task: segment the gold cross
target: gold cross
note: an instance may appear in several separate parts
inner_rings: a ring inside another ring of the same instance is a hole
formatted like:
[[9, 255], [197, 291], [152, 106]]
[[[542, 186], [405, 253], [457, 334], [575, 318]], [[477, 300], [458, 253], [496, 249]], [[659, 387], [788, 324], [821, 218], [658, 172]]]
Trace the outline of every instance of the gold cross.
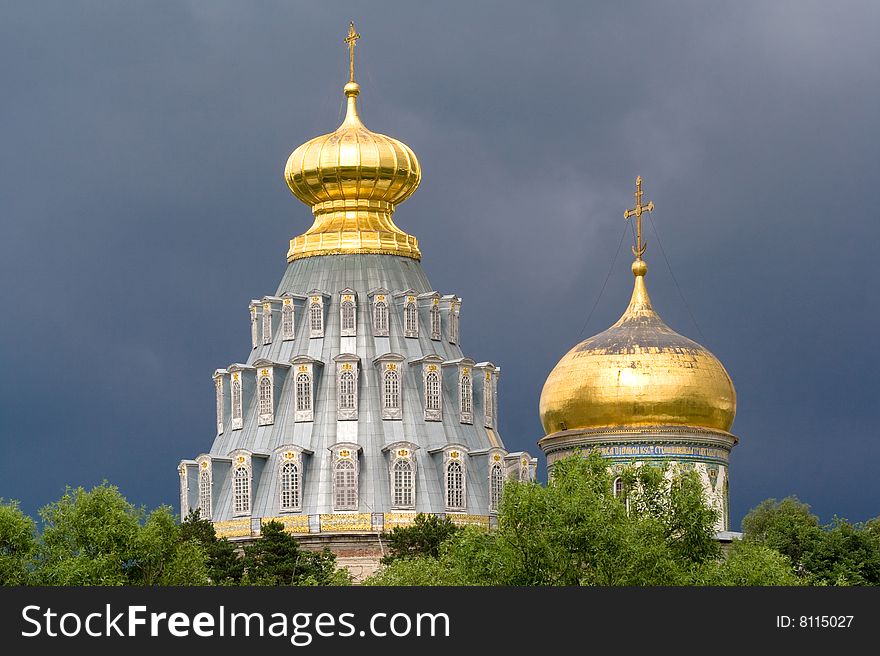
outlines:
[[356, 32], [353, 20], [349, 26], [348, 36], [343, 41], [348, 44], [350, 52], [350, 82], [354, 82], [354, 50], [357, 40], [362, 36]]
[[653, 212], [654, 206], [652, 201], [645, 205], [641, 203], [643, 193], [642, 190], [642, 180], [639, 175], [636, 179], [636, 190], [634, 194], [635, 200], [635, 207], [624, 212], [624, 218], [628, 219], [633, 216], [637, 218], [637, 246], [632, 247], [632, 251], [638, 260], [641, 260], [646, 250], [647, 242], [642, 243], [641, 230], [641, 216], [644, 211]]

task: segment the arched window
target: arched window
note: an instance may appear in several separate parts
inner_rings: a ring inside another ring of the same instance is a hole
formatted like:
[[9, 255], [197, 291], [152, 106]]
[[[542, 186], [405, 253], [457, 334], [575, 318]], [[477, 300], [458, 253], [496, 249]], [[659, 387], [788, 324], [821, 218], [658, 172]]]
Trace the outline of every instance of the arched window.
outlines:
[[335, 466], [334, 486], [335, 490], [334, 510], [357, 510], [358, 503], [357, 496], [357, 472], [355, 463], [347, 459], [340, 459]]
[[233, 485], [233, 505], [235, 514], [250, 514], [250, 474], [247, 468], [243, 466], [239, 466], [234, 470]]
[[356, 400], [355, 377], [353, 371], [343, 371], [340, 376], [340, 386], [339, 409], [344, 410], [352, 410], [356, 409]]
[[299, 469], [296, 462], [285, 462], [280, 469], [280, 509], [283, 511], [290, 511], [299, 509], [301, 504], [300, 499], [300, 482]]
[[389, 370], [385, 370], [384, 379], [384, 385], [383, 408], [387, 410], [395, 410], [400, 408], [400, 377], [397, 371]]
[[216, 398], [216, 416], [217, 430], [218, 434], [223, 432], [224, 428], [223, 424], [224, 406], [224, 393], [223, 378], [219, 376], [215, 380]]
[[441, 315], [439, 305], [434, 304], [431, 308], [430, 313], [431, 337], [432, 340], [441, 340]]
[[404, 327], [405, 337], [418, 337], [418, 330], [417, 309], [414, 301], [407, 301], [404, 306]]
[[625, 487], [623, 479], [620, 477], [614, 478], [613, 487], [613, 493], [616, 498], [623, 499], [625, 495]]
[[299, 373], [296, 377], [296, 411], [301, 412], [310, 411], [312, 407], [312, 389], [311, 376], [307, 373]]
[[294, 309], [292, 303], [288, 302], [283, 305], [282, 312], [282, 340], [289, 340], [294, 338]]
[[430, 411], [440, 411], [441, 407], [441, 391], [440, 378], [438, 372], [430, 372], [426, 375], [425, 384], [426, 409]]
[[470, 417], [472, 412], [472, 384], [470, 375], [461, 375], [460, 383], [461, 401], [461, 412], [463, 416]]
[[388, 323], [388, 306], [386, 301], [377, 301], [374, 305], [374, 335], [379, 336], [387, 336], [389, 328]]
[[211, 478], [210, 473], [206, 470], [201, 470], [199, 477], [199, 506], [201, 519], [211, 519], [212, 515], [212, 501]]
[[414, 479], [413, 464], [408, 458], [399, 458], [395, 462], [392, 468], [392, 497], [393, 506], [399, 508], [406, 508], [413, 507], [414, 503]]
[[260, 381], [259, 386], [259, 413], [261, 418], [268, 417], [270, 419], [273, 413], [272, 382], [268, 376], [263, 376]]
[[494, 393], [492, 375], [491, 373], [487, 372], [484, 380], [483, 395], [484, 415], [485, 425], [492, 428], [494, 413]]
[[242, 422], [242, 405], [241, 382], [238, 380], [233, 380], [232, 385], [232, 412], [233, 428], [241, 428]]
[[264, 345], [270, 344], [272, 340], [272, 311], [270, 305], [266, 304], [263, 308], [262, 319], [262, 341]]
[[504, 483], [502, 467], [498, 464], [493, 464], [490, 469], [489, 482], [489, 510], [493, 512], [497, 511], [501, 499], [503, 483]]
[[258, 318], [256, 312], [256, 307], [252, 306], [250, 310], [251, 312], [251, 328], [252, 344], [252, 348], [256, 348], [259, 344], [259, 329]]
[[312, 301], [310, 304], [309, 312], [310, 324], [310, 333], [312, 337], [319, 337], [323, 336], [323, 309], [321, 303]]
[[355, 306], [353, 302], [347, 300], [342, 302], [341, 307], [341, 331], [343, 335], [353, 336], [355, 333], [356, 320], [355, 322]]
[[459, 510], [464, 508], [464, 477], [463, 468], [461, 463], [453, 460], [448, 463], [446, 469], [446, 504], [447, 510]]

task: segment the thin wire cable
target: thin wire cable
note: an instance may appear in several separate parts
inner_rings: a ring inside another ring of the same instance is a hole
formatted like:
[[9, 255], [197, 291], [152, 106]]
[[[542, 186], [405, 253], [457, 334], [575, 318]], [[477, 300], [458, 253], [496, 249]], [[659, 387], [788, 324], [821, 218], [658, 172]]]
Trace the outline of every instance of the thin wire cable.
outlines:
[[577, 337], [579, 339], [584, 332], [602, 296], [612, 273], [622, 245], [628, 226], [625, 225], [623, 230], [614, 256], [602, 286], [589, 314], [588, 315]]
[[702, 341], [706, 341], [705, 336], [699, 326], [691, 309], [672, 270], [670, 262], [662, 245], [659, 235], [659, 233], [653, 220], [651, 213], [648, 213], [652, 228], [665, 261], [666, 261], [667, 267], [680, 296], [696, 329], [700, 336]]

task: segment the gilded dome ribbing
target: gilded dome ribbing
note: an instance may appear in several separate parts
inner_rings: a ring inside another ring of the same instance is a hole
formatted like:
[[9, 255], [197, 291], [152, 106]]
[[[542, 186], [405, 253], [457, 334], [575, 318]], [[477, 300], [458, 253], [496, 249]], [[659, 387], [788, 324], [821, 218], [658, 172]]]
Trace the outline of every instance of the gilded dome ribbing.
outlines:
[[721, 363], [708, 349], [670, 329], [652, 307], [644, 281], [647, 268], [643, 260], [637, 259], [633, 264], [635, 283], [631, 301], [621, 318], [607, 330], [579, 343], [562, 358], [547, 378], [540, 398], [540, 416], [545, 432], [549, 434], [564, 430], [612, 427], [683, 426], [729, 431], [736, 413], [736, 395], [731, 379]]

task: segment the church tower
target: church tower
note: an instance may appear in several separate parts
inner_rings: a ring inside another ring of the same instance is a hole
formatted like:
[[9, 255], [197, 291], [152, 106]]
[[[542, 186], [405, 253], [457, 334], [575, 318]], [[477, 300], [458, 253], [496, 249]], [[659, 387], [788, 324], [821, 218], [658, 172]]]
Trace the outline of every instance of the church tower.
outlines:
[[288, 267], [275, 292], [249, 302], [251, 349], [247, 359], [214, 371], [216, 396], [216, 435], [209, 451], [179, 464], [181, 515], [197, 508], [214, 523], [218, 535], [236, 539], [258, 538], [263, 522], [278, 520], [307, 547], [331, 547], [346, 565], [346, 558], [377, 560], [382, 551], [376, 534], [411, 522], [419, 512], [444, 515], [458, 522], [492, 526], [504, 479], [533, 479], [537, 460], [524, 453], [508, 453], [500, 436], [498, 390], [500, 366], [466, 356], [461, 345], [462, 298], [434, 290], [421, 267], [419, 241], [396, 226], [392, 214], [419, 186], [422, 171], [415, 153], [402, 141], [368, 130], [360, 118], [357, 102], [361, 89], [354, 76], [354, 49], [359, 36], [351, 24], [346, 40], [350, 55], [349, 81], [344, 87], [348, 111], [336, 131], [311, 139], [293, 151], [283, 172], [290, 191], [313, 211], [313, 226], [289, 242]]
[[739, 439], [729, 432], [736, 412], [736, 396], [732, 381], [720, 361], [703, 346], [671, 330], [653, 308], [644, 282], [648, 268], [643, 256], [647, 246], [642, 242], [641, 215], [653, 211], [653, 203], [642, 204], [641, 177], [636, 180], [635, 207], [624, 214], [625, 219], [636, 217], [637, 237], [632, 268], [635, 279], [631, 301], [620, 319], [610, 328], [574, 346], [558, 363], [547, 378], [540, 399], [540, 416], [546, 435], [539, 442], [551, 470], [554, 462], [579, 450], [583, 453], [595, 450], [610, 460], [613, 468], [628, 464], [672, 463], [674, 467], [695, 470], [702, 481], [708, 502], [720, 512], [716, 530], [729, 531], [728, 506], [729, 454]]

